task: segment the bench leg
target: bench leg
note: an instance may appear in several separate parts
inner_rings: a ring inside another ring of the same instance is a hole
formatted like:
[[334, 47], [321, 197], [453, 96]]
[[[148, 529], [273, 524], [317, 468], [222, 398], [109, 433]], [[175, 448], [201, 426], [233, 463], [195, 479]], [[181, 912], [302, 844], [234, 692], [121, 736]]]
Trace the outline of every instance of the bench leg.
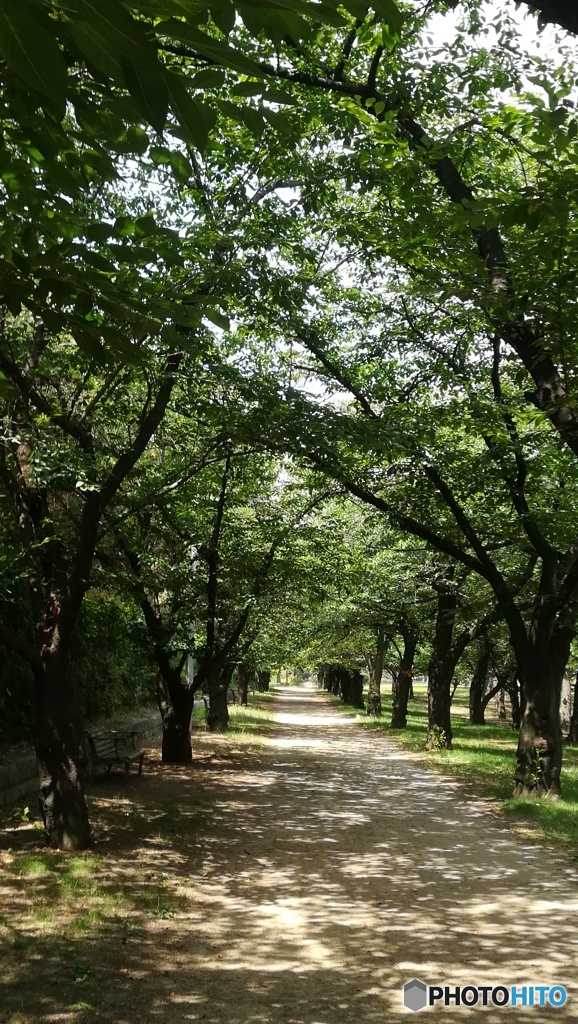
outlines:
[[142, 770], [144, 758], [144, 751], [143, 751], [140, 756], [139, 761], [138, 775], [140, 776], [142, 774]]

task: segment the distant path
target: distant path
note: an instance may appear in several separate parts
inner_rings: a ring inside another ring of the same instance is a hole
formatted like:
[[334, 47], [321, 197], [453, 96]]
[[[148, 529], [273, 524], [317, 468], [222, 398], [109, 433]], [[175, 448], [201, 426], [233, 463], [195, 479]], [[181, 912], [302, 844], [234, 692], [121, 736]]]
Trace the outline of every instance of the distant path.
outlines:
[[[208, 735], [195, 742], [195, 765], [181, 769], [152, 763], [142, 776], [118, 783], [121, 803], [111, 810], [111, 832], [100, 831], [106, 878], [136, 901], [140, 891], [133, 880], [162, 879], [181, 901], [173, 916], [154, 911], [124, 932], [114, 915], [96, 937], [67, 929], [30, 953], [18, 953], [4, 969], [18, 1014], [0, 1006], [0, 1021], [28, 1024], [47, 1021], [105, 1024], [390, 1024], [413, 1018], [401, 1005], [401, 984], [416, 976], [431, 984], [566, 984], [570, 998], [565, 1008], [435, 1009], [425, 1019], [443, 1024], [465, 1014], [470, 1021], [570, 1022], [578, 1020], [578, 874], [562, 857], [514, 837], [490, 812], [466, 802], [458, 786], [406, 758], [385, 734], [361, 729], [314, 690], [286, 688], [272, 704], [279, 722], [255, 745]], [[181, 817], [200, 805], [208, 807], [205, 827], [186, 840], [165, 809], [178, 806]], [[92, 965], [92, 976], [83, 985], [70, 984], [74, 960]], [[122, 816], [122, 800], [146, 814], [137, 830]], [[106, 809], [113, 801], [106, 781], [94, 797]]]

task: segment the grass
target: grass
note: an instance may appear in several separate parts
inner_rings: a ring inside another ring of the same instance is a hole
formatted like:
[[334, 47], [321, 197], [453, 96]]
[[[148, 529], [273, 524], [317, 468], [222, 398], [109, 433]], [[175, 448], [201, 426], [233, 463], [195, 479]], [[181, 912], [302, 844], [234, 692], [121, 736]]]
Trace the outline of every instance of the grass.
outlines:
[[[419, 753], [429, 767], [453, 776], [472, 787], [477, 794], [494, 800], [496, 808], [525, 834], [573, 851], [578, 859], [578, 746], [565, 746], [562, 774], [562, 798], [557, 801], [530, 799], [515, 799], [511, 796], [518, 734], [507, 724], [495, 721], [483, 726], [470, 725], [467, 716], [467, 692], [459, 690], [454, 698], [452, 720], [453, 750], [425, 751], [427, 731], [427, 695], [424, 687], [416, 687], [415, 699], [409, 703], [407, 730], [390, 730], [391, 710], [391, 694], [387, 690], [382, 695], [383, 717], [377, 720], [368, 718], [365, 712], [354, 711], [363, 728], [386, 730], [402, 749]], [[346, 714], [351, 714], [353, 709], [341, 706]]]
[[[256, 737], [273, 724], [275, 720], [274, 714], [265, 708], [256, 706], [252, 703], [246, 706], [234, 705], [229, 708], [230, 717], [228, 734], [233, 735], [235, 739], [242, 738]], [[273, 697], [269, 694], [260, 694], [250, 700], [257, 700], [260, 704], [263, 697]]]

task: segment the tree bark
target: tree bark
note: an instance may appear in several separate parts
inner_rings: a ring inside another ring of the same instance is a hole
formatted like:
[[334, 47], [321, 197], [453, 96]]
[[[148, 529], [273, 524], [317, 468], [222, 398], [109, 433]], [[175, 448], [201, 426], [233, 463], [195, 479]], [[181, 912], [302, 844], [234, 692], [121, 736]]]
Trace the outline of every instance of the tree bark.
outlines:
[[268, 670], [258, 670], [258, 688], [259, 692], [268, 692], [270, 687], [271, 672]]
[[156, 684], [157, 698], [163, 726], [162, 743], [162, 763], [176, 763], [181, 764], [190, 763], [192, 759], [192, 752], [190, 732], [192, 714], [194, 703], [194, 687], [184, 685], [181, 676], [181, 669], [171, 668], [168, 663], [158, 670]]
[[219, 732], [226, 732], [228, 728], [229, 717], [227, 697], [227, 692], [232, 678], [233, 666], [226, 666], [223, 670], [215, 667], [207, 674], [207, 685], [209, 696], [209, 711], [207, 717], [207, 726], [210, 731]]
[[407, 627], [402, 632], [404, 646], [393, 690], [391, 729], [403, 729], [407, 727], [407, 709], [413, 673], [413, 664], [418, 642], [417, 634]]
[[574, 687], [572, 712], [569, 731], [567, 738], [567, 742], [575, 744], [578, 743], [578, 671], [576, 674]]
[[243, 663], [238, 666], [237, 673], [237, 680], [238, 702], [242, 705], [248, 705], [248, 691], [249, 683], [253, 674], [251, 668]]
[[57, 626], [53, 632], [52, 643], [43, 650], [42, 663], [35, 669], [35, 696], [37, 729], [36, 748], [39, 782], [39, 804], [50, 847], [67, 850], [84, 850], [90, 845], [91, 834], [84, 792], [83, 777], [86, 764], [81, 721], [76, 690], [71, 681], [69, 669], [69, 642], [59, 643]]
[[517, 753], [514, 796], [544, 796], [555, 799], [561, 792], [560, 778], [562, 757], [562, 735], [560, 725], [560, 697], [562, 681], [569, 655], [571, 642], [574, 634], [573, 624], [556, 625], [553, 629], [546, 613], [543, 617], [535, 616], [530, 633], [527, 655], [523, 669], [520, 674], [526, 699], [526, 705], [521, 723]]
[[561, 727], [563, 732], [568, 731], [570, 727], [571, 715], [571, 685], [569, 676], [565, 672], [562, 683], [560, 706], [560, 717]]
[[470, 687], [469, 700], [469, 720], [471, 724], [481, 725], [485, 725], [485, 712], [484, 695], [487, 684], [491, 653], [489, 645], [482, 640]]
[[520, 728], [522, 715], [520, 697], [519, 686], [517, 677], [517, 673], [515, 673], [511, 681], [508, 691], [510, 697], [512, 716], [512, 727], [517, 730]]
[[340, 671], [341, 685], [341, 690], [340, 694], [343, 701], [353, 707], [362, 709], [364, 707], [363, 698], [363, 677], [360, 671], [356, 669], [350, 670], [342, 667]]
[[427, 749], [452, 749], [452, 735], [450, 709], [451, 705], [451, 684], [455, 668], [455, 657], [451, 655], [454, 624], [457, 610], [457, 596], [448, 585], [443, 584], [438, 587], [438, 603], [433, 647], [428, 669], [428, 728]]
[[369, 670], [369, 681], [367, 697], [367, 714], [372, 717], [381, 717], [382, 712], [381, 697], [381, 682], [383, 673], [384, 661], [387, 645], [384, 629], [378, 629], [376, 637], [376, 645], [375, 654], [367, 654], [367, 662]]
[[506, 720], [507, 716], [505, 701], [505, 692], [504, 687], [497, 691], [495, 703], [496, 703], [496, 712], [499, 720]]

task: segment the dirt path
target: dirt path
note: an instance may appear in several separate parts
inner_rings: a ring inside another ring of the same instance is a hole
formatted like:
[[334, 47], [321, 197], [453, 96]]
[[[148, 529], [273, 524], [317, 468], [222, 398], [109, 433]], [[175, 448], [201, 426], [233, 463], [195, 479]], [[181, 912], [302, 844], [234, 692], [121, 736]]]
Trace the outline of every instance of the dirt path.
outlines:
[[[401, 985], [416, 976], [431, 984], [565, 984], [570, 995], [566, 1007], [432, 1009], [427, 1012], [441, 1022], [463, 1015], [492, 1024], [513, 1015], [517, 1021], [576, 1021], [578, 1014], [578, 873], [561, 858], [534, 844], [526, 846], [486, 811], [465, 802], [458, 786], [405, 759], [386, 735], [366, 732], [341, 715], [313, 690], [284, 690], [275, 705], [279, 723], [258, 748], [204, 737], [194, 769], [157, 765], [120, 790], [132, 828], [120, 827], [117, 795], [103, 784], [96, 795], [101, 827], [111, 826], [98, 847], [103, 884], [126, 901], [125, 917], [104, 918], [98, 932], [70, 927], [33, 939], [4, 960], [0, 1020], [23, 1024], [48, 1020], [140, 1024], [204, 1021], [211, 1024], [383, 1024], [409, 1018], [401, 1003]], [[147, 913], [136, 878], [144, 873], [161, 895]], [[15, 883], [6, 872], [3, 899], [15, 900]], [[86, 965], [87, 977], [71, 985], [74, 964]], [[20, 913], [26, 916], [26, 890], [20, 888]], [[192, 817], [204, 825], [188, 834]]]

